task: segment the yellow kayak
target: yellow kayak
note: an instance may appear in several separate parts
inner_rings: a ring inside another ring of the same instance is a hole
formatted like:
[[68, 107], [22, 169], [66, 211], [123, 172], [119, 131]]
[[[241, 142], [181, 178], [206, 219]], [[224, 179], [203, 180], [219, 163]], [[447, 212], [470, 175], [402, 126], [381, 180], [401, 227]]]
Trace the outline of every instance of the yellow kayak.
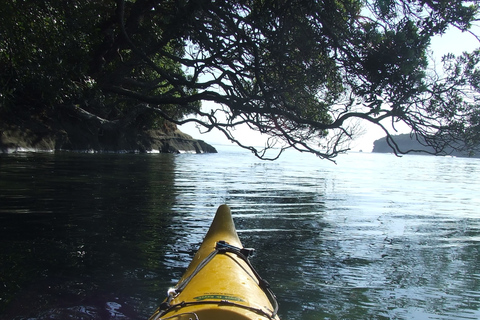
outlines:
[[254, 249], [244, 249], [235, 228], [230, 209], [227, 205], [222, 205], [218, 209], [208, 232], [205, 237], [201, 246], [183, 276], [175, 287], [168, 290], [167, 298], [151, 317], [150, 320], [185, 320], [189, 319], [204, 320], [253, 320], [278, 319], [277, 312], [278, 306], [274, 295], [270, 289], [268, 283], [259, 276], [248, 260], [248, 256]]

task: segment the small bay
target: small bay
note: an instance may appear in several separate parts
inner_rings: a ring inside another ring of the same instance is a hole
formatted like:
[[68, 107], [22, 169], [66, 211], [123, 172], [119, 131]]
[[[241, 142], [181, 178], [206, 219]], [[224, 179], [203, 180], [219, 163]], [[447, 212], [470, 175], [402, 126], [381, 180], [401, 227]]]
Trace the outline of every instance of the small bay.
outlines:
[[256, 248], [252, 262], [262, 276], [269, 281], [280, 302], [280, 318], [288, 319], [479, 319], [480, 312], [480, 159], [422, 156], [396, 157], [390, 154], [350, 153], [339, 157], [336, 164], [297, 152], [287, 152], [277, 162], [262, 161], [245, 151], [229, 146], [219, 146], [219, 154], [111, 154], [29, 153], [0, 156], [0, 319], [146, 319], [163, 300], [167, 290], [180, 278], [205, 234], [218, 205], [228, 203], [231, 207], [243, 246]]

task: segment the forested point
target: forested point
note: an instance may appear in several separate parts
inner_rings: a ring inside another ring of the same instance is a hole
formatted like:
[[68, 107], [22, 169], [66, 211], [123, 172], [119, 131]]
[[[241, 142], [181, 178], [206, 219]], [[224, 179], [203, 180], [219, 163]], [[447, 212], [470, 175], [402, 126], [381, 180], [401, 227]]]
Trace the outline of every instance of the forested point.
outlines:
[[[193, 122], [204, 132], [216, 130], [232, 142], [251, 151], [261, 159], [275, 159], [286, 149], [291, 148], [329, 159], [349, 150], [349, 145], [366, 124], [380, 127], [386, 133], [388, 146], [396, 153], [404, 153], [393, 140], [397, 125], [408, 126], [413, 137], [433, 148], [435, 154], [447, 154], [452, 148], [471, 153], [477, 152], [480, 139], [480, 51], [465, 52], [457, 56], [449, 54], [432, 64], [431, 39], [453, 28], [469, 34], [476, 43], [480, 38], [472, 31], [479, 18], [479, 7], [476, 1], [441, 0], [319, 0], [236, 0], [232, 1], [210, 0], [122, 0], [110, 1], [48, 0], [42, 1], [10, 0], [0, 6], [0, 114], [1, 150], [24, 145], [36, 148], [46, 145], [55, 149], [85, 149], [97, 151], [123, 151], [174, 150], [158, 142], [160, 138], [184, 139], [176, 126]], [[238, 126], [247, 127], [270, 137], [263, 147], [242, 144]]]
[[[399, 150], [401, 150], [405, 153], [412, 154], [435, 155], [435, 150], [431, 147], [423, 140], [419, 140], [409, 134], [402, 134], [393, 136], [393, 138]], [[392, 149], [387, 141], [387, 137], [383, 137], [374, 141], [373, 153], [393, 153]], [[453, 156], [458, 157], [465, 157], [480, 158], [480, 153], [476, 153], [456, 150], [457, 149], [450, 148], [449, 150], [445, 150], [445, 155]]]

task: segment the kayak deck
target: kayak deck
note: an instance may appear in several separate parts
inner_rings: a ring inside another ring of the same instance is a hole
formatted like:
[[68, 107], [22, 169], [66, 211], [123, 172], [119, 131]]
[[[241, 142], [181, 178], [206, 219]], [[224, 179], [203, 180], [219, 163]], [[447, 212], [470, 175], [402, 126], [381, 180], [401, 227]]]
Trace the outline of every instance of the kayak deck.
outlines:
[[169, 290], [167, 298], [149, 320], [172, 319], [181, 320], [185, 319], [232, 320], [251, 320], [278, 319], [276, 300], [267, 283], [258, 274], [249, 262], [248, 257], [251, 250], [243, 248], [235, 228], [230, 209], [227, 205], [222, 205], [218, 209], [214, 219], [199, 249], [195, 255], [185, 273], [175, 287]]

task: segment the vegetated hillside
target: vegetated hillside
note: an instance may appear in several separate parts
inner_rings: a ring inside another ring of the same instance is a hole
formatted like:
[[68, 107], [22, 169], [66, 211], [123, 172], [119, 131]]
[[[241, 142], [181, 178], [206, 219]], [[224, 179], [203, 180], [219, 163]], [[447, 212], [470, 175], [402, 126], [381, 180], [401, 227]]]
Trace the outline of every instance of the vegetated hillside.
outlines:
[[[434, 148], [423, 145], [409, 134], [401, 134], [393, 136], [398, 146], [401, 151], [406, 152], [412, 150], [409, 154], [423, 154], [427, 155], [434, 152]], [[381, 153], [391, 153], [393, 152], [386, 140], [386, 136], [375, 141], [374, 142], [374, 146], [372, 152]], [[452, 150], [446, 150], [446, 154], [459, 157], [469, 157], [480, 158], [480, 153], [476, 153], [460, 152]]]

